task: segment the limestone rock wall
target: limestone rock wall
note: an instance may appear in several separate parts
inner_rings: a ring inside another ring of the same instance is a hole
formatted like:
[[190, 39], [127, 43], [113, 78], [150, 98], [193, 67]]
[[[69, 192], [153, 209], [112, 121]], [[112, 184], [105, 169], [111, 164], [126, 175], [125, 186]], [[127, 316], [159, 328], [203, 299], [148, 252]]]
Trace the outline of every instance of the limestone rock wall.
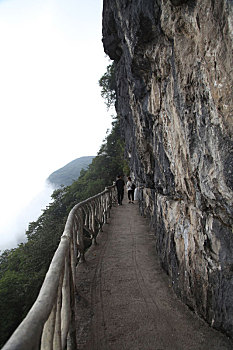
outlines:
[[105, 51], [114, 62], [116, 71], [117, 95], [116, 109], [120, 117], [126, 142], [126, 150], [131, 162], [131, 169], [138, 183], [144, 186], [142, 203], [145, 213], [150, 216], [156, 237], [157, 249], [162, 265], [170, 276], [175, 291], [193, 310], [197, 312], [213, 326], [224, 331], [233, 336], [233, 232], [232, 228], [233, 174], [233, 154], [232, 141], [233, 127], [232, 112], [233, 62], [232, 58], [233, 22], [233, 2], [229, 0], [104, 0], [103, 15], [103, 42]]

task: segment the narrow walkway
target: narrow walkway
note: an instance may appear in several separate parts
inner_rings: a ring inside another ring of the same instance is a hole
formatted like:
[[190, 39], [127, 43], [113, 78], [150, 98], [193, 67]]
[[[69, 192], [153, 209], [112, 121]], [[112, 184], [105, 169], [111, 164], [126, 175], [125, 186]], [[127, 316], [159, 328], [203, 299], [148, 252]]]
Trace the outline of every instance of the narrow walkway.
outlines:
[[156, 258], [154, 236], [150, 231], [147, 220], [140, 216], [137, 204], [129, 204], [125, 201], [122, 206], [112, 209], [109, 224], [104, 226], [104, 232], [98, 236], [98, 246], [92, 246], [86, 255], [86, 263], [79, 264], [77, 281], [78, 289], [78, 317], [77, 321], [78, 335], [78, 349], [84, 350], [211, 350], [233, 349], [233, 343], [226, 337], [208, 326], [179, 301], [169, 285], [168, 278], [161, 268]]

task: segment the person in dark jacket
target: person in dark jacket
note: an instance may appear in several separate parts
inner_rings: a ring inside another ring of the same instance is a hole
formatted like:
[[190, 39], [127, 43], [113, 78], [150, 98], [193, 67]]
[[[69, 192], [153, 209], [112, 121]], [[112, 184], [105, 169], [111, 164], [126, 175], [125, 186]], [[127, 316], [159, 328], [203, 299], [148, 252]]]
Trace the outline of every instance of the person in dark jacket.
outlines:
[[118, 175], [116, 183], [117, 191], [118, 201], [118, 205], [122, 205], [123, 198], [124, 196], [124, 188], [125, 184], [123, 178], [122, 180], [122, 176]]

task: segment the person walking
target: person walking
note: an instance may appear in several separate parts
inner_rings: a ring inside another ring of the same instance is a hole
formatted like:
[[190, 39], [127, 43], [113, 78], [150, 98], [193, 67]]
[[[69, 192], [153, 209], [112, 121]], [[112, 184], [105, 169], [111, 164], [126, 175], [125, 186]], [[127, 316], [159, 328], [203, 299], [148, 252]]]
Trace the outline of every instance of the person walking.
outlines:
[[122, 205], [122, 203], [124, 196], [124, 188], [125, 184], [124, 180], [123, 180], [121, 175], [118, 175], [116, 182], [117, 192], [118, 201], [118, 205]]
[[134, 192], [135, 186], [132, 181], [131, 177], [128, 177], [128, 180], [126, 185], [128, 193], [129, 204], [130, 203], [132, 203], [133, 205], [134, 201]]

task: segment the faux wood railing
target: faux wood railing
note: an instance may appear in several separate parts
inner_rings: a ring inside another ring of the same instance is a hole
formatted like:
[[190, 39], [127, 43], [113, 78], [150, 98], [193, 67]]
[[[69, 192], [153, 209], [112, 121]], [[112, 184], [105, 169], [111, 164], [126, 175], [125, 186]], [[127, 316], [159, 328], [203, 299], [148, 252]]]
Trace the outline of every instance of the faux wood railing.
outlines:
[[78, 204], [73, 208], [69, 214], [60, 243], [55, 253], [37, 299], [24, 320], [22, 322], [2, 349], [3, 350], [61, 350], [65, 349], [70, 350], [76, 350], [75, 310], [76, 270], [77, 262], [85, 260], [85, 242], [88, 236], [90, 240], [96, 242], [97, 233], [102, 230], [102, 226], [106, 223], [109, 216], [111, 207], [116, 197], [115, 185], [107, 188], [101, 193]]

